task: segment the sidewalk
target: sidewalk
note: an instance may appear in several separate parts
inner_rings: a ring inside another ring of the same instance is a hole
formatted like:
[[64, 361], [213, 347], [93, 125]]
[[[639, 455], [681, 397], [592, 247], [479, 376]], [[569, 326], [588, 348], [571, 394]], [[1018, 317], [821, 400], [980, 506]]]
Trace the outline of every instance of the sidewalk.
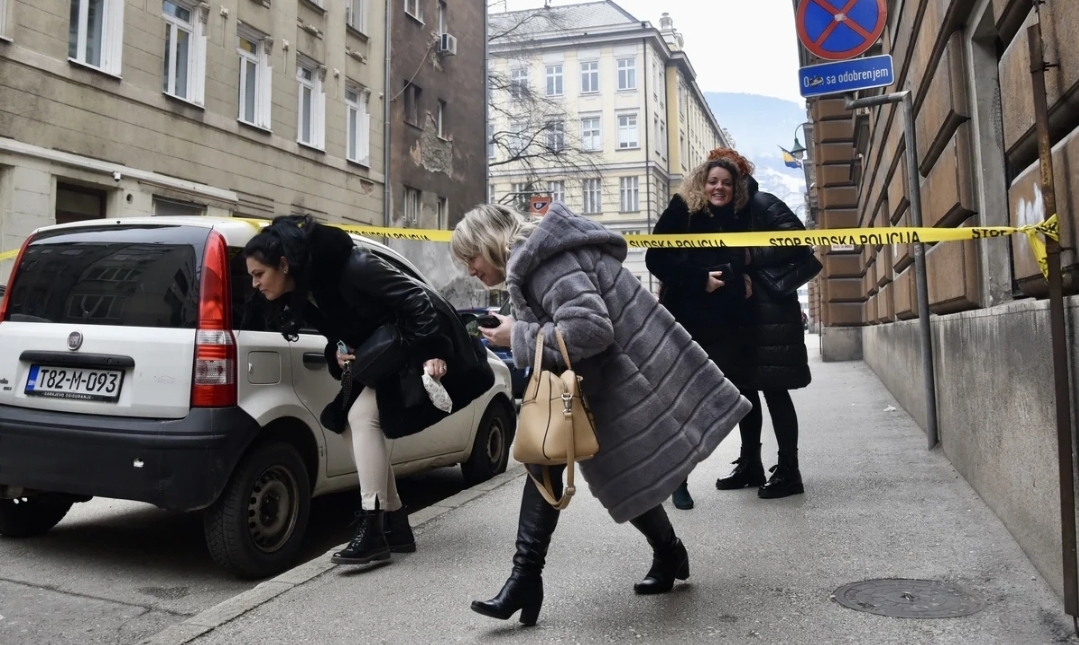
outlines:
[[[471, 613], [468, 602], [495, 594], [509, 572], [522, 479], [518, 477], [424, 523], [418, 532], [419, 552], [394, 558], [393, 565], [366, 571], [328, 567], [323, 558], [255, 589], [244, 600], [230, 601], [161, 634], [150, 642], [205, 645], [260, 644], [551, 642], [610, 643], [928, 644], [1029, 645], [1071, 641], [1071, 620], [1002, 525], [939, 452], [925, 450], [925, 436], [903, 411], [884, 411], [896, 403], [863, 363], [824, 364], [814, 357], [814, 385], [794, 395], [802, 426], [801, 461], [808, 494], [777, 501], [759, 500], [753, 490], [720, 493], [713, 486], [738, 453], [737, 430], [689, 481], [697, 503], [693, 511], [668, 510], [690, 553], [692, 578], [664, 597], [636, 597], [631, 587], [648, 569], [651, 551], [631, 525], [616, 525], [584, 488], [564, 515], [552, 545], [545, 574], [546, 600], [536, 629], [493, 620]], [[986, 608], [970, 617], [932, 620], [886, 618], [842, 607], [829, 598], [840, 585], [876, 578], [914, 578], [948, 582], [986, 602]], [[765, 427], [765, 466], [775, 463], [775, 440]], [[271, 600], [246, 611], [260, 596]]]

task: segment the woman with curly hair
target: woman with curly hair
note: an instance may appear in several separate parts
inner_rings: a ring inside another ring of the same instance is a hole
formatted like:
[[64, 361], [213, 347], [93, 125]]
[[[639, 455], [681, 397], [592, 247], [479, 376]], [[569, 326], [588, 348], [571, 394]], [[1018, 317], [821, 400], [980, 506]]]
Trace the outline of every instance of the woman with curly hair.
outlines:
[[[809, 385], [810, 376], [797, 293], [781, 296], [762, 289], [756, 279], [763, 272], [792, 263], [805, 249], [773, 247], [736, 248], [724, 247], [688, 250], [650, 249], [645, 256], [649, 271], [663, 283], [662, 302], [754, 406], [739, 425], [743, 445], [733, 473], [715, 482], [719, 491], [757, 487], [760, 498], [779, 498], [804, 492], [797, 456], [798, 420], [789, 391]], [[717, 149], [689, 176], [653, 229], [656, 234], [803, 230], [802, 223], [779, 198], [760, 190], [752, 176], [753, 164], [732, 149]], [[766, 482], [760, 454], [763, 417], [759, 391], [764, 393], [779, 444], [779, 462]], [[694, 505], [685, 483], [672, 497], [677, 508], [686, 509]]]

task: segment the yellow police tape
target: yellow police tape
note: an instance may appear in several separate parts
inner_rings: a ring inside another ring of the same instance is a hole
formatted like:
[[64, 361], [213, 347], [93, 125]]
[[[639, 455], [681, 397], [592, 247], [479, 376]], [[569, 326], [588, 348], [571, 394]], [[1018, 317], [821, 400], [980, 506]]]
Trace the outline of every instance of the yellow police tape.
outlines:
[[[635, 248], [693, 248], [748, 247], [827, 246], [847, 245], [858, 246], [948, 242], [1000, 238], [1020, 233], [1026, 234], [1043, 274], [1047, 276], [1046, 246], [1038, 234], [1059, 241], [1059, 226], [1056, 214], [1040, 224], [1017, 227], [1006, 226], [947, 228], [923, 227], [824, 229], [796, 231], [655, 235], [625, 235], [628, 246]], [[449, 242], [453, 236], [450, 230], [393, 228], [363, 225], [332, 224], [352, 234], [398, 240], [438, 242]], [[268, 224], [266, 220], [236, 218], [259, 227]], [[0, 252], [0, 261], [14, 258], [18, 251]]]

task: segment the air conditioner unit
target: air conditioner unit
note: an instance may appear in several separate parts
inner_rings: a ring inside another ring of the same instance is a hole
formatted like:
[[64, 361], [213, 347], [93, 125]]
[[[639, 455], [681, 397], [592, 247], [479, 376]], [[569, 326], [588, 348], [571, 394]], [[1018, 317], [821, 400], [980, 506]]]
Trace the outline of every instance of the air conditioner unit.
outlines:
[[442, 33], [439, 38], [438, 47], [438, 52], [447, 55], [457, 55], [457, 38], [448, 33]]

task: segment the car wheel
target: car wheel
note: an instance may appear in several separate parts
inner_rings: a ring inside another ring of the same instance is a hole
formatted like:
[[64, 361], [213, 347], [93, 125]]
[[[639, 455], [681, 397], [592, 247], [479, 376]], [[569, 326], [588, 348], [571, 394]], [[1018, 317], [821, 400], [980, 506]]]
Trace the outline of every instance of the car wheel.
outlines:
[[490, 403], [480, 422], [469, 459], [461, 465], [466, 485], [471, 486], [488, 480], [506, 471], [514, 426], [513, 414], [501, 400], [495, 400]]
[[67, 501], [62, 501], [44, 495], [0, 500], [0, 535], [18, 538], [38, 536], [50, 530], [64, 518], [74, 503]]
[[209, 550], [214, 560], [225, 570], [243, 578], [259, 578], [279, 573], [291, 565], [297, 556], [307, 527], [311, 503], [310, 483], [304, 462], [294, 447], [281, 441], [257, 445], [238, 465], [221, 497], [204, 514], [204, 530]]

